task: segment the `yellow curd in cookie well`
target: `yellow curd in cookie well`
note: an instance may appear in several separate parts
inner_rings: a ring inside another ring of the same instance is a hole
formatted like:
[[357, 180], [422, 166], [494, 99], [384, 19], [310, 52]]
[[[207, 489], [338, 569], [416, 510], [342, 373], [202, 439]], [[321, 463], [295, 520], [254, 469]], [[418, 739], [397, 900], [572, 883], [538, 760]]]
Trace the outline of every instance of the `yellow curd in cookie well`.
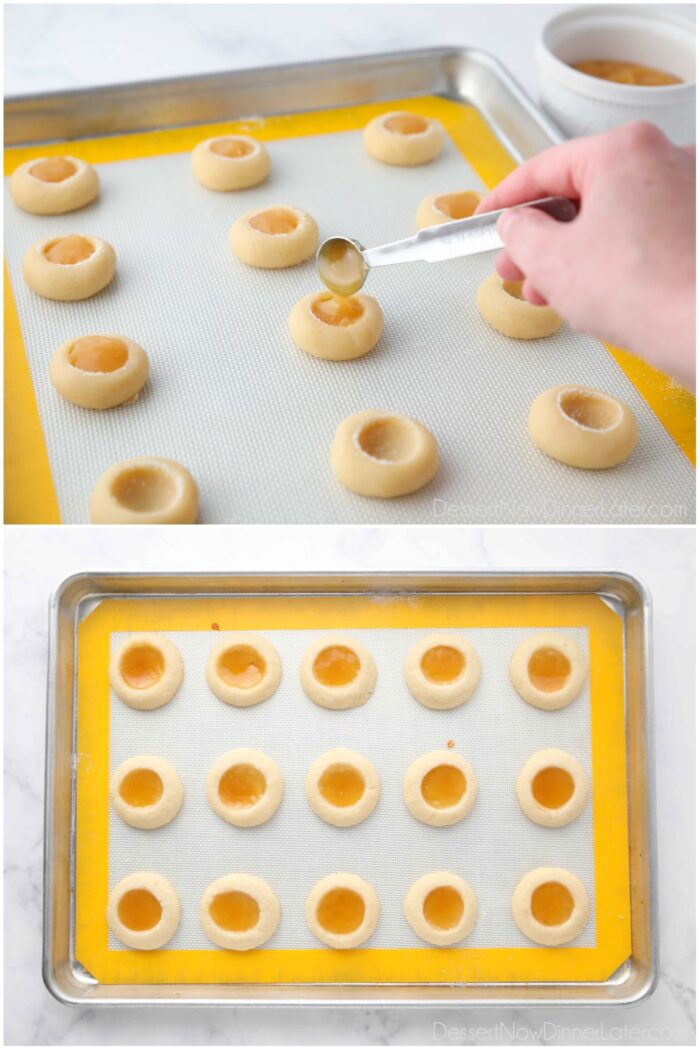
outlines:
[[74, 265], [83, 261], [90, 257], [95, 251], [94, 245], [87, 239], [79, 235], [69, 235], [53, 241], [48, 244], [44, 250], [45, 257], [52, 263], [63, 265]]
[[346, 887], [337, 887], [324, 894], [317, 907], [316, 917], [320, 925], [331, 934], [349, 934], [358, 929], [364, 919], [365, 913], [365, 903], [360, 894]]
[[322, 796], [332, 805], [343, 808], [354, 804], [364, 795], [365, 785], [364, 778], [356, 768], [346, 763], [336, 763], [325, 768], [318, 782], [318, 788]]
[[528, 675], [533, 686], [542, 692], [557, 692], [563, 688], [571, 672], [571, 665], [568, 659], [560, 650], [550, 647], [544, 647], [535, 651], [530, 658], [528, 665]]
[[682, 83], [681, 78], [653, 67], [619, 60], [584, 60], [572, 64], [573, 68], [583, 73], [596, 78], [623, 84], [638, 86], [664, 86]]
[[219, 658], [217, 669], [220, 676], [227, 684], [241, 688], [250, 688], [258, 684], [262, 679], [266, 670], [266, 665], [262, 656], [254, 647], [247, 645], [236, 645], [224, 651]]
[[121, 340], [100, 336], [87, 336], [78, 340], [73, 344], [68, 352], [68, 360], [71, 365], [81, 371], [93, 373], [108, 373], [116, 371], [124, 365], [128, 359], [128, 348]]
[[283, 208], [271, 208], [256, 213], [250, 217], [248, 221], [250, 226], [259, 232], [270, 235], [289, 235], [299, 226], [297, 216], [292, 212]]
[[218, 789], [221, 800], [227, 805], [237, 807], [247, 807], [253, 805], [264, 795], [267, 785], [264, 774], [256, 767], [247, 763], [242, 763], [231, 767], [221, 776]]
[[161, 778], [154, 770], [147, 768], [138, 768], [126, 774], [119, 785], [119, 793], [123, 800], [130, 806], [140, 808], [153, 805], [159, 801], [163, 794], [163, 784]]
[[384, 122], [384, 127], [392, 133], [405, 135], [418, 134], [425, 132], [428, 127], [428, 123], [423, 117], [408, 113], [401, 113], [388, 117]]
[[453, 886], [438, 886], [429, 892], [426, 896], [423, 903], [423, 914], [427, 922], [440, 929], [451, 929], [460, 921], [464, 912], [464, 903], [461, 895]]
[[41, 181], [49, 183], [58, 183], [63, 181], [76, 173], [77, 168], [71, 161], [64, 157], [59, 157], [46, 158], [33, 165], [29, 170], [31, 175]]
[[463, 653], [454, 647], [440, 645], [429, 648], [423, 655], [421, 661], [421, 669], [425, 677], [434, 684], [447, 684], [454, 681], [463, 671], [466, 663]]
[[338, 645], [325, 648], [316, 656], [313, 665], [313, 674], [322, 685], [333, 687], [340, 687], [348, 684], [355, 679], [360, 669], [360, 660], [357, 654], [350, 648]]
[[434, 202], [434, 207], [452, 220], [457, 220], [471, 217], [479, 203], [480, 197], [477, 193], [470, 191], [463, 191], [438, 196]]
[[212, 142], [209, 147], [212, 152], [220, 156], [228, 158], [239, 158], [250, 155], [254, 151], [254, 147], [249, 143], [243, 140], [232, 137], [227, 137]]
[[574, 792], [574, 780], [568, 771], [557, 767], [548, 767], [539, 771], [532, 780], [531, 789], [534, 799], [541, 805], [549, 809], [557, 809], [568, 803]]
[[122, 656], [120, 664], [120, 675], [129, 687], [136, 689], [143, 689], [155, 685], [163, 674], [165, 667], [163, 655], [160, 650], [150, 644], [140, 644], [129, 647]]
[[252, 929], [258, 924], [260, 916], [260, 910], [258, 902], [250, 895], [241, 891], [230, 891], [215, 895], [209, 906], [209, 914], [216, 925], [225, 930], [233, 932], [244, 932]]
[[447, 764], [442, 764], [434, 767], [426, 773], [421, 782], [421, 793], [424, 799], [431, 807], [439, 809], [448, 808], [457, 804], [466, 791], [466, 779], [462, 770], [455, 766]]
[[540, 885], [533, 891], [531, 899], [531, 912], [536, 921], [546, 926], [558, 926], [567, 921], [573, 912], [574, 900], [569, 890], [559, 882], [548, 882]]
[[141, 888], [137, 888], [128, 891], [120, 898], [117, 908], [117, 912], [119, 919], [124, 926], [130, 930], [139, 932], [149, 930], [155, 927], [161, 919], [162, 913], [161, 905], [155, 896], [148, 890]]
[[311, 303], [311, 311], [317, 319], [329, 325], [339, 327], [348, 327], [360, 319], [364, 312], [362, 304], [358, 299], [333, 294], [329, 292], [322, 294]]

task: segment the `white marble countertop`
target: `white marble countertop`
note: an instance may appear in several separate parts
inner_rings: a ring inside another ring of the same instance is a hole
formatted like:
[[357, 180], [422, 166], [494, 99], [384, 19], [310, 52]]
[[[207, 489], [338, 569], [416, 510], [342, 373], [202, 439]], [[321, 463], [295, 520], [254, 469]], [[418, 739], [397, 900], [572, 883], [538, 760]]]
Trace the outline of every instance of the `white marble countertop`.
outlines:
[[[156, 529], [6, 528], [5, 751], [6, 876], [5, 880], [6, 1044], [21, 1045], [431, 1044], [450, 1045], [454, 1042], [580, 1044], [599, 1043], [690, 1045], [694, 1040], [694, 812], [694, 578], [693, 529], [528, 528], [457, 529], [439, 528], [261, 528]], [[47, 641], [47, 603], [50, 591], [66, 576], [80, 570], [359, 570], [522, 569], [614, 569], [638, 575], [650, 589], [654, 604], [654, 656], [661, 951], [661, 977], [652, 998], [629, 1009], [327, 1009], [145, 1008], [76, 1009], [62, 1006], [46, 991], [41, 980], [42, 816], [44, 705]], [[485, 1034], [438, 1038], [435, 1023], [462, 1028], [484, 1026]]]

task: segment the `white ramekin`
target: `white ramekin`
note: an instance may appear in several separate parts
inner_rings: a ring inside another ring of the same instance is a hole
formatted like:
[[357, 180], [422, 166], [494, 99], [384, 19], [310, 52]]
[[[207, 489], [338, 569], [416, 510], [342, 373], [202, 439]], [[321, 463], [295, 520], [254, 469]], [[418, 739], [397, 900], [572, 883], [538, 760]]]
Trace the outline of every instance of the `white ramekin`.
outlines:
[[[537, 42], [536, 55], [540, 70], [540, 85], [542, 105], [566, 135], [573, 136], [591, 134], [634, 120], [648, 120], [660, 128], [671, 140], [682, 146], [695, 140], [695, 27], [692, 22], [658, 8], [645, 6], [595, 4], [566, 11], [547, 22]], [[680, 77], [684, 83], [658, 87], [626, 85], [599, 79], [572, 69], [571, 63], [591, 59], [628, 61], [657, 68]]]

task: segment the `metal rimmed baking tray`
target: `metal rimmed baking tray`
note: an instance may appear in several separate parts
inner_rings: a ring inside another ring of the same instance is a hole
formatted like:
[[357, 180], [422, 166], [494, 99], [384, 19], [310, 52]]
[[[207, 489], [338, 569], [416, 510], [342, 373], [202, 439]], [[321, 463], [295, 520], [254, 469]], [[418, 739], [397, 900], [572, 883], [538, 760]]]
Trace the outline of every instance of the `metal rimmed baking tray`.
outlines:
[[[556, 141], [558, 135], [496, 61], [478, 51], [441, 49], [9, 101], [7, 168], [47, 152], [36, 140], [70, 141], [75, 152], [99, 166], [105, 193], [90, 209], [51, 221], [52, 231], [99, 233], [118, 247], [119, 274], [108, 290], [82, 304], [48, 304], [26, 287], [19, 265], [28, 245], [46, 232], [46, 221], [8, 207], [6, 227], [8, 270], [8, 388], [6, 492], [6, 515], [9, 522], [87, 521], [90, 491], [107, 466], [121, 459], [148, 454], [164, 455], [186, 465], [200, 485], [202, 523], [489, 521], [687, 521], [692, 518], [694, 477], [685, 442], [692, 429], [691, 412], [680, 388], [648, 375], [635, 359], [565, 326], [546, 340], [517, 346], [489, 327], [476, 309], [477, 286], [494, 270], [491, 253], [434, 266], [386, 267], [371, 280], [387, 320], [378, 350], [355, 362], [322, 362], [298, 350], [287, 332], [289, 309], [319, 283], [312, 261], [274, 273], [254, 272], [233, 258], [224, 234], [238, 210], [282, 197], [305, 207], [318, 219], [322, 236], [343, 232], [371, 245], [399, 238], [412, 230], [418, 201], [438, 185], [494, 186], [516, 164]], [[370, 500], [344, 490], [331, 470], [328, 451], [340, 420], [372, 405], [418, 418], [436, 434], [442, 467], [431, 484], [398, 500]], [[627, 402], [641, 425], [636, 454], [612, 472], [575, 471], [541, 455], [527, 438], [526, 417], [534, 397], [557, 381], [599, 388]], [[57, 396], [46, 367], [48, 349], [89, 324], [90, 330], [127, 332], [148, 349], [152, 365], [148, 387], [135, 403], [103, 414], [80, 409]], [[274, 153], [271, 180], [238, 196], [209, 193], [193, 180], [188, 153], [198, 139], [226, 126], [258, 134]], [[420, 109], [442, 121], [448, 133], [442, 154], [430, 165], [400, 170], [377, 164], [361, 148], [361, 129], [371, 116], [395, 106]], [[178, 263], [186, 246], [190, 265]]]
[[[628, 1003], [646, 996], [654, 986], [656, 970], [656, 918], [654, 860], [650, 670], [650, 608], [648, 596], [639, 581], [619, 573], [473, 573], [447, 572], [336, 575], [146, 574], [83, 573], [65, 580], [52, 597], [47, 731], [44, 976], [48, 987], [62, 1002], [87, 1005], [128, 1003], [247, 1004], [481, 1004]], [[75, 952], [76, 695], [77, 627], [98, 603], [118, 599], [180, 599], [301, 598], [356, 596], [381, 601], [446, 596], [512, 596], [526, 600], [539, 596], [598, 596], [620, 619], [623, 641], [631, 925], [631, 955], [608, 980], [592, 982], [417, 984], [190, 984], [124, 985], [100, 983], [78, 963]]]

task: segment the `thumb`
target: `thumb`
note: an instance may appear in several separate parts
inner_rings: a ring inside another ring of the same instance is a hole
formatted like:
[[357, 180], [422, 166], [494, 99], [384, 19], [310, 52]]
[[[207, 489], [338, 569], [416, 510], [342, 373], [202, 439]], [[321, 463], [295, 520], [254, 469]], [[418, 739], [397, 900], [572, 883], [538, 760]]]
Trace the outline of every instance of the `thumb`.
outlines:
[[558, 222], [543, 211], [529, 207], [508, 209], [499, 219], [497, 225], [498, 232], [504, 242], [510, 257], [519, 269], [541, 290], [547, 283], [546, 278], [557, 255], [557, 244], [566, 225]]

